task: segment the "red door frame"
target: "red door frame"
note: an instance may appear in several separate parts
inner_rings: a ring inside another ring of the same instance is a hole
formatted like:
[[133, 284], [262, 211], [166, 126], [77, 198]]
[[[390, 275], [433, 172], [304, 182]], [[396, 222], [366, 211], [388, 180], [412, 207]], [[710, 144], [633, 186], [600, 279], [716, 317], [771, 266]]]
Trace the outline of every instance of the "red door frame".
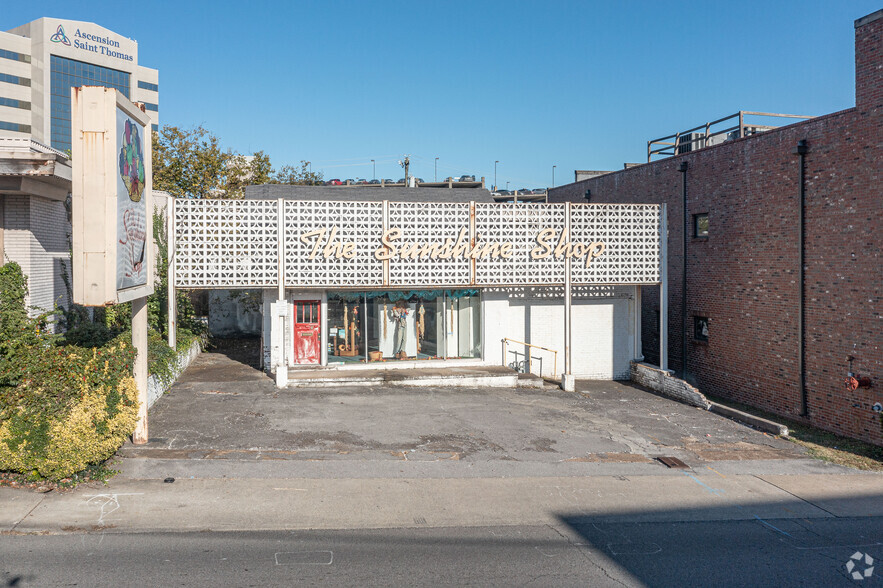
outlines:
[[321, 300], [297, 300], [293, 303], [293, 318], [292, 357], [296, 364], [321, 364]]

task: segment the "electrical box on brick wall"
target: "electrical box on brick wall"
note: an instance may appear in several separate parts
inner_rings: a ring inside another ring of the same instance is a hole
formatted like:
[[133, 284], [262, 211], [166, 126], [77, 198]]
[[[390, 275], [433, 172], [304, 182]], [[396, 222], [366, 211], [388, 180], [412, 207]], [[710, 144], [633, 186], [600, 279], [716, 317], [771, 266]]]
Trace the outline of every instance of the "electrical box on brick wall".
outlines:
[[74, 302], [88, 306], [99, 306], [130, 301], [153, 293], [154, 257], [152, 251], [151, 143], [149, 118], [141, 108], [114, 89], [94, 86], [72, 88], [72, 204], [73, 288]]

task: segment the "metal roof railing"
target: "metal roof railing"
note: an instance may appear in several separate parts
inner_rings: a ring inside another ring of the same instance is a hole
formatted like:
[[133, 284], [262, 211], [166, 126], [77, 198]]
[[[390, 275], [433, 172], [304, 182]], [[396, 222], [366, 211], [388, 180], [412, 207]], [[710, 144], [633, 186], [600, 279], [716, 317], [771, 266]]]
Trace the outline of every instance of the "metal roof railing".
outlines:
[[654, 156], [673, 156], [744, 137], [777, 128], [784, 125], [761, 124], [767, 120], [752, 122], [758, 119], [775, 119], [782, 118], [808, 120], [815, 117], [809, 116], [749, 111], [740, 111], [726, 117], [670, 135], [656, 139], [647, 142], [647, 163], [651, 162]]

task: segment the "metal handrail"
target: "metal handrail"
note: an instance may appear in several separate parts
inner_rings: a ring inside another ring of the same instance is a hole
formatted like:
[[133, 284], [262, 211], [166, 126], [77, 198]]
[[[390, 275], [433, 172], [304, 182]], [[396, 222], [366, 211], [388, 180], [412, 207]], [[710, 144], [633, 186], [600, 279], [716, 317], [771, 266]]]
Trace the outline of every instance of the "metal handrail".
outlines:
[[[689, 145], [691, 150], [707, 147], [711, 138], [735, 132], [739, 133], [737, 138], [742, 138], [746, 136], [746, 129], [751, 128], [770, 130], [779, 127], [757, 124], [746, 124], [745, 117], [750, 116], [784, 118], [792, 118], [808, 120], [815, 117], [810, 116], [752, 111], [740, 111], [734, 114], [671, 135], [648, 141], [647, 146], [647, 162], [651, 162], [653, 155], [673, 156], [678, 154], [678, 150], [681, 146]], [[711, 127], [738, 117], [738, 124], [712, 132]], [[681, 136], [704, 130], [703, 135], [688, 142], [680, 142]], [[668, 142], [672, 138], [674, 142]], [[694, 142], [699, 144], [694, 146]]]
[[[505, 367], [506, 363], [506, 360], [509, 342], [520, 345], [526, 346], [530, 348], [537, 348], [554, 354], [553, 365], [553, 378], [557, 372], [557, 350], [546, 348], [541, 346], [520, 341], [508, 338], [502, 338], [503, 350], [502, 360]], [[527, 354], [528, 368], [527, 373], [532, 373], [531, 369], [532, 367], [532, 357], [529, 351]]]

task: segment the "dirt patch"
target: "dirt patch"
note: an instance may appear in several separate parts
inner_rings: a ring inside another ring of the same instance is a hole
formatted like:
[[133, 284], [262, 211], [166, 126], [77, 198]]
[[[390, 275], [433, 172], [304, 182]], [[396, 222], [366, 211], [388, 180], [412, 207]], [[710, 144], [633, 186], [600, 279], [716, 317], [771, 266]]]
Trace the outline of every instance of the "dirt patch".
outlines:
[[793, 459], [800, 456], [794, 452], [784, 449], [779, 449], [762, 445], [744, 442], [713, 444], [698, 443], [687, 441], [685, 445], [686, 450], [692, 453], [702, 460], [709, 461], [734, 461], [757, 460], [786, 459]]

